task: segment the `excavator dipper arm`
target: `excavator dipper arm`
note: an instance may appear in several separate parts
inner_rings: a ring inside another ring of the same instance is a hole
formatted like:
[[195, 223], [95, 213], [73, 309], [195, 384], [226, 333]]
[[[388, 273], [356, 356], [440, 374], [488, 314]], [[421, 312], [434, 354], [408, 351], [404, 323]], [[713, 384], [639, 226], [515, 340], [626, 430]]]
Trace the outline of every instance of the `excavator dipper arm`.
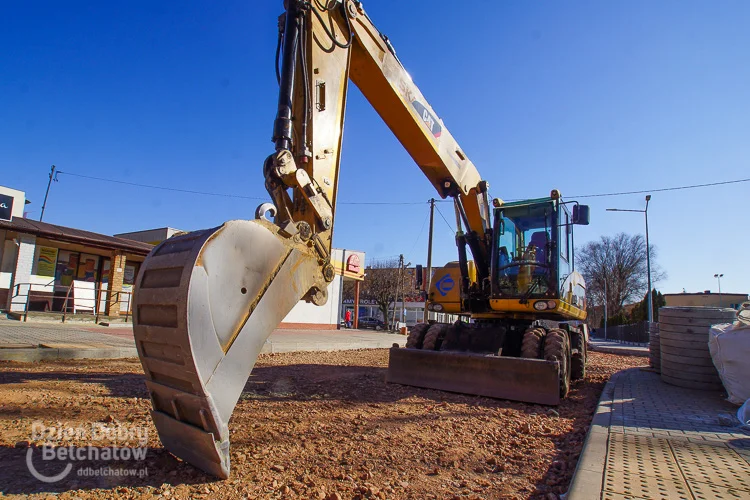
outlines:
[[286, 0], [287, 10], [279, 19], [281, 58], [279, 104], [273, 132], [275, 151], [264, 163], [265, 185], [274, 203], [259, 206], [254, 221], [230, 221], [219, 227], [172, 238], [158, 245], [145, 260], [136, 281], [134, 325], [135, 338], [152, 402], [152, 416], [163, 445], [175, 455], [212, 474], [226, 479], [230, 471], [228, 422], [265, 340], [300, 299], [320, 305], [326, 303], [328, 284], [335, 278], [330, 258], [348, 79], [352, 79], [417, 163], [442, 197], [453, 196], [466, 227], [470, 247], [477, 261], [488, 259], [489, 209], [485, 182], [404, 70], [387, 38], [374, 27], [359, 1], [313, 0]]

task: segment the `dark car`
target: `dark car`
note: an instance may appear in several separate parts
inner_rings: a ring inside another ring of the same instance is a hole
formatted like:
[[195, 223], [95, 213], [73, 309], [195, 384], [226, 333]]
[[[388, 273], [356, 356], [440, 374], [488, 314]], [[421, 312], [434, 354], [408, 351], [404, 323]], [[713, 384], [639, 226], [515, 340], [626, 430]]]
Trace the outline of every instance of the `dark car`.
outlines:
[[359, 318], [359, 322], [358, 324], [359, 328], [372, 328], [376, 330], [381, 330], [385, 328], [385, 323], [381, 320], [377, 318], [368, 316], [366, 317]]

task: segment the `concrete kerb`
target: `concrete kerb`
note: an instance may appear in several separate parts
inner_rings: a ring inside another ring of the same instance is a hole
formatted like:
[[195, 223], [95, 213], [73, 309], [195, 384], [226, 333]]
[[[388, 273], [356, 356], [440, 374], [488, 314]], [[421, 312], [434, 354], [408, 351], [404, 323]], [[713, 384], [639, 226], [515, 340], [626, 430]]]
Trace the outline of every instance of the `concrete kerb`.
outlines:
[[650, 352], [634, 349], [620, 348], [597, 347], [590, 349], [596, 352], [619, 355], [648, 357]]
[[599, 500], [604, 487], [604, 474], [606, 465], [609, 433], [616, 380], [619, 372], [611, 377], [604, 388], [590, 427], [569, 488], [563, 497], [567, 500]]
[[137, 349], [135, 347], [131, 348], [121, 348], [113, 347], [111, 348], [93, 348], [89, 349], [75, 348], [32, 348], [0, 349], [0, 361], [35, 362], [45, 360], [72, 359], [107, 359], [130, 358], [138, 357]]
[[649, 357], [649, 349], [635, 346], [630, 347], [624, 346], [609, 347], [611, 346], [596, 345], [595, 343], [590, 343], [588, 348], [592, 351], [609, 354], [633, 356], [638, 356]]

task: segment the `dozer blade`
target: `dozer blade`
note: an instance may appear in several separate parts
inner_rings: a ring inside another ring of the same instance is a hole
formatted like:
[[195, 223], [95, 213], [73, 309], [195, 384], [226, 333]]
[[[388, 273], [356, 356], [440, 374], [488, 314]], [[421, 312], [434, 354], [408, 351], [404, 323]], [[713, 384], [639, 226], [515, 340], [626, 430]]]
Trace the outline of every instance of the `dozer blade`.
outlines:
[[559, 367], [557, 362], [524, 358], [502, 357], [460, 352], [442, 351], [431, 351], [393, 347], [390, 351], [386, 382], [488, 397], [549, 405], [556, 405], [560, 404]]
[[224, 478], [230, 474], [228, 421], [266, 339], [284, 317], [310, 288], [319, 272], [317, 261], [304, 247], [278, 235], [279, 228], [266, 221], [230, 221], [220, 227], [168, 239], [156, 247], [144, 262], [136, 283], [134, 325], [135, 340], [153, 405], [151, 414], [163, 445], [173, 454], [213, 475]]

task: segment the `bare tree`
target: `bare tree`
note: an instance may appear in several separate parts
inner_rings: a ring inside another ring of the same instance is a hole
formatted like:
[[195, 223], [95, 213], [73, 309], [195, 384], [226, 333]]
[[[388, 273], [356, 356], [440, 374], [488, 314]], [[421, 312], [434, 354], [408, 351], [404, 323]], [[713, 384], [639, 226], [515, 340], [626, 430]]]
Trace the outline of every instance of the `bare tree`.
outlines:
[[[587, 243], [576, 252], [577, 267], [586, 281], [589, 306], [607, 304], [607, 315], [611, 317], [622, 313], [625, 305], [639, 301], [645, 295], [648, 285], [646, 247], [644, 238], [640, 234], [632, 235], [620, 233], [613, 237], [601, 236], [600, 240]], [[652, 286], [657, 282], [666, 278], [666, 273], [661, 270], [655, 261], [657, 254], [654, 246], [650, 244], [651, 274]]]
[[398, 259], [383, 259], [385, 260], [373, 261], [367, 266], [366, 274], [361, 291], [361, 297], [365, 299], [373, 300], [378, 306], [383, 315], [384, 320], [388, 325], [389, 321], [388, 311], [393, 303], [395, 307], [397, 295], [403, 288], [399, 287], [399, 279], [406, 279], [406, 274], [402, 275], [399, 269], [399, 263]]

